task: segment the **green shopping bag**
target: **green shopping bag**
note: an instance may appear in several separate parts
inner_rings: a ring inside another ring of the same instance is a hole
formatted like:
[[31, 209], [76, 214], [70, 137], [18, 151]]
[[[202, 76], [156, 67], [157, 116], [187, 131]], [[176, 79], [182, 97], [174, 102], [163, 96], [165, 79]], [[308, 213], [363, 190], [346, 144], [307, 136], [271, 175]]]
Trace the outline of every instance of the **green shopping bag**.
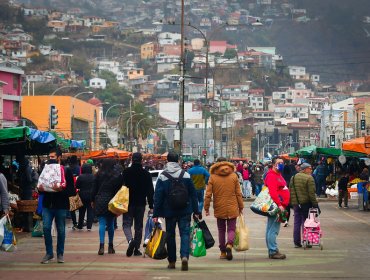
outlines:
[[206, 256], [206, 250], [205, 243], [202, 230], [201, 230], [196, 222], [194, 222], [192, 228], [191, 226], [190, 238], [191, 236], [190, 243], [190, 254], [194, 257], [199, 257]]
[[43, 225], [42, 220], [37, 220], [35, 225], [32, 231], [32, 235], [30, 236], [35, 237], [43, 237]]

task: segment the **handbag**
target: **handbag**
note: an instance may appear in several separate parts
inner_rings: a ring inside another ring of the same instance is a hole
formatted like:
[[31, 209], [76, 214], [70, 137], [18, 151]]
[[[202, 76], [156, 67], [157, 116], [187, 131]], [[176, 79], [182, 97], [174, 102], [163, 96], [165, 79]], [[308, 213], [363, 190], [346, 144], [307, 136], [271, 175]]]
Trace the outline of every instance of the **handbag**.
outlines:
[[249, 249], [249, 230], [245, 224], [243, 214], [240, 214], [237, 220], [237, 224], [235, 233], [235, 237], [233, 246], [236, 251], [245, 251]]
[[206, 256], [206, 249], [204, 240], [203, 233], [198, 224], [195, 220], [190, 230], [190, 255], [191, 255], [195, 257], [199, 257]]
[[108, 204], [108, 210], [114, 214], [118, 216], [120, 215], [128, 212], [129, 200], [129, 188], [125, 186], [122, 186], [121, 188], [116, 194], [110, 201]]
[[278, 212], [279, 208], [276, 203], [272, 200], [271, 196], [270, 196], [268, 188], [265, 185], [257, 197], [253, 202], [250, 207], [250, 208], [254, 213], [265, 216], [275, 216]]
[[82, 200], [81, 199], [78, 193], [74, 196], [69, 197], [70, 209], [70, 211], [74, 211], [78, 209], [83, 206]]
[[215, 241], [209, 229], [204, 220], [200, 221], [198, 223], [199, 228], [202, 230], [203, 234], [204, 241], [205, 245], [205, 248], [208, 249], [214, 246], [215, 242]]
[[9, 215], [6, 215], [6, 220], [4, 224], [3, 223], [4, 231], [4, 235], [1, 246], [2, 250], [6, 251], [7, 252], [12, 252], [15, 250], [16, 240], [14, 233], [13, 227], [11, 223], [11, 221]]
[[32, 231], [32, 235], [30, 236], [35, 237], [43, 237], [43, 224], [42, 220], [37, 220], [35, 225]]
[[145, 250], [145, 254], [149, 256], [149, 257], [157, 260], [161, 260], [167, 258], [168, 255], [166, 247], [166, 232], [160, 229], [158, 224], [156, 224], [153, 230], [149, 241], [147, 245]]

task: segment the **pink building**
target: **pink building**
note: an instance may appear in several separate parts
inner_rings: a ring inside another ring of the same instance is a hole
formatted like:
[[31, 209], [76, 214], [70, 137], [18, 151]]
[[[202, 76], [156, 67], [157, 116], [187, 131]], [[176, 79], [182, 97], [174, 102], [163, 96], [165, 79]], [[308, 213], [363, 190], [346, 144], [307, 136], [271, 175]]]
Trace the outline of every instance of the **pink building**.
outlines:
[[0, 63], [0, 112], [1, 110], [0, 128], [13, 127], [17, 126], [20, 119], [20, 113], [21, 91], [21, 76], [25, 73], [21, 68], [17, 67], [12, 64], [7, 62], [2, 62], [4, 63]]

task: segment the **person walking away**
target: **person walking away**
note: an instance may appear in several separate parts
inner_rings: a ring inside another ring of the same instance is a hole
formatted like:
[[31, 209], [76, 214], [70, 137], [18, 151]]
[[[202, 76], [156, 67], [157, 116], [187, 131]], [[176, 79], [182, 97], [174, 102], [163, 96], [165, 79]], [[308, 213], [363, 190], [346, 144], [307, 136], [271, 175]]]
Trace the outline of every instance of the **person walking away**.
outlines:
[[306, 219], [308, 217], [309, 209], [313, 207], [318, 209], [318, 202], [315, 195], [315, 184], [314, 180], [312, 176], [312, 166], [307, 163], [303, 163], [300, 167], [300, 172], [293, 176], [290, 181], [289, 185], [290, 197], [290, 203], [294, 210], [294, 220], [293, 237], [295, 248], [299, 248], [302, 247], [301, 241], [301, 237], [303, 232], [303, 226]]
[[338, 198], [338, 207], [341, 208], [342, 208], [342, 203], [344, 199], [344, 208], [348, 208], [348, 191], [349, 177], [349, 173], [346, 171], [340, 178], [338, 182], [338, 193], [339, 191]]
[[123, 182], [121, 173], [119, 169], [114, 167], [117, 165], [115, 159], [107, 158], [109, 159], [103, 159], [101, 167], [96, 175], [92, 192], [92, 206], [95, 210], [95, 213], [98, 218], [99, 224], [99, 236], [100, 244], [98, 252], [98, 255], [104, 255], [105, 234], [106, 228], [108, 232], [108, 254], [114, 254], [115, 252], [113, 244], [114, 238], [114, 221], [115, 215], [108, 210], [108, 204], [118, 191], [121, 187]]
[[313, 174], [315, 179], [316, 187], [316, 195], [319, 196], [323, 193], [325, 193], [326, 185], [326, 178], [329, 174], [329, 171], [324, 161], [321, 161], [315, 170]]
[[[76, 155], [72, 155], [69, 159], [68, 163], [73, 175], [75, 186], [76, 188], [76, 183], [77, 179], [81, 172], [81, 168], [79, 164], [78, 159]], [[77, 220], [76, 215], [76, 210], [74, 211], [70, 211], [69, 216], [70, 214], [71, 220], [72, 218], [73, 225], [72, 229], [74, 230], [78, 228]]]
[[[272, 163], [272, 167], [267, 173], [265, 179], [265, 185], [268, 187], [270, 195], [272, 199], [278, 206], [280, 211], [284, 211], [287, 206], [288, 206], [290, 197], [289, 190], [285, 181], [282, 174], [284, 168], [284, 164], [282, 158], [273, 158]], [[277, 219], [277, 215], [273, 216], [268, 216], [267, 220], [266, 235], [266, 242], [270, 259], [285, 259], [287, 255], [280, 253], [278, 247], [276, 240], [280, 230], [280, 223]]]
[[167, 163], [163, 171], [158, 178], [156, 185], [154, 196], [154, 204], [153, 221], [158, 223], [158, 217], [164, 217], [166, 224], [168, 259], [168, 269], [175, 269], [176, 259], [176, 240], [175, 229], [177, 223], [180, 233], [180, 254], [182, 265], [181, 270], [187, 272], [190, 247], [190, 227], [191, 215], [193, 212], [195, 220], [199, 218], [199, 211], [195, 188], [189, 174], [182, 170], [178, 162], [180, 157], [174, 152], [169, 152], [167, 158]]
[[263, 168], [264, 167], [260, 164], [257, 164], [254, 171], [255, 182], [256, 186], [255, 194], [257, 197], [262, 188], [263, 184], [263, 178], [262, 178], [264, 173]]
[[[139, 249], [141, 244], [143, 228], [143, 223], [145, 208], [148, 201], [149, 213], [153, 213], [153, 199], [154, 191], [152, 178], [149, 172], [142, 167], [142, 154], [138, 152], [132, 155], [132, 165], [123, 171], [123, 182], [129, 189], [129, 205], [128, 212], [123, 215], [123, 230], [129, 245], [126, 254], [129, 258], [133, 254], [136, 256], [141, 256], [142, 254]], [[135, 232], [134, 238], [133, 239], [132, 230], [133, 223]]]
[[7, 180], [4, 174], [0, 171], [0, 217], [3, 217], [3, 215], [8, 215], [9, 213], [10, 206], [8, 193]]
[[[227, 162], [225, 158], [219, 158], [217, 163], [212, 166], [210, 170], [211, 175], [208, 184], [205, 199], [205, 210], [206, 216], [209, 216], [210, 202], [213, 201], [214, 215], [217, 220], [218, 233], [219, 237], [219, 248], [221, 252], [220, 259], [232, 260], [232, 250], [235, 237], [236, 223], [236, 219], [243, 211], [244, 205], [238, 179], [235, 173], [235, 168], [233, 164]], [[227, 242], [225, 236], [227, 231]]]
[[[32, 198], [33, 188], [35, 183], [32, 177], [33, 172], [28, 159], [27, 158], [23, 156], [23, 157], [19, 159], [19, 170], [18, 170], [20, 182], [20, 199], [23, 200], [32, 200]], [[33, 213], [25, 212], [27, 213], [22, 213], [22, 230], [25, 232], [31, 232], [33, 227]]]
[[194, 186], [195, 187], [198, 201], [198, 207], [200, 215], [199, 218], [202, 219], [202, 212], [204, 204], [204, 194], [206, 186], [207, 185], [210, 174], [209, 173], [204, 167], [200, 165], [200, 161], [201, 160], [198, 159], [194, 160], [194, 166], [189, 169], [188, 172], [190, 175], [193, 182]]
[[79, 208], [79, 215], [78, 224], [77, 228], [82, 231], [84, 224], [85, 213], [87, 213], [87, 217], [86, 222], [87, 231], [91, 231], [93, 221], [94, 217], [94, 212], [91, 206], [91, 201], [92, 203], [91, 196], [92, 192], [94, 183], [94, 176], [92, 173], [92, 166], [89, 164], [84, 164], [81, 169], [81, 175], [77, 177], [76, 184], [76, 189], [77, 189], [82, 202], [83, 206]]
[[[74, 186], [73, 175], [70, 169], [60, 165], [62, 178], [60, 184], [54, 184], [52, 187], [55, 192], [43, 192], [43, 186], [39, 184], [39, 191], [44, 193], [42, 214], [43, 224], [43, 230], [46, 253], [41, 262], [42, 264], [46, 264], [54, 259], [53, 248], [53, 243], [51, 231], [54, 218], [55, 220], [57, 235], [57, 263], [64, 263], [64, 252], [65, 236], [66, 216], [70, 206], [69, 203], [69, 197], [75, 195], [75, 190]], [[49, 152], [49, 157], [48, 164], [60, 164], [61, 153], [54, 149]]]
[[250, 180], [250, 174], [248, 166], [248, 164], [244, 164], [243, 167], [242, 173], [243, 181], [243, 197], [246, 198], [250, 198], [251, 196], [251, 184], [249, 178]]

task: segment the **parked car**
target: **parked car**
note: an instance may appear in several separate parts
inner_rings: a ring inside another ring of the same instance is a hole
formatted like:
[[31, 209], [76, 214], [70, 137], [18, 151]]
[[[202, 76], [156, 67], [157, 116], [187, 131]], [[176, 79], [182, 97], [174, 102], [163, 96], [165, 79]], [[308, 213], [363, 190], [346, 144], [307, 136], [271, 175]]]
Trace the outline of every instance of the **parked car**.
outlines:
[[155, 190], [156, 183], [159, 176], [163, 171], [164, 170], [149, 170], [150, 173], [152, 177], [152, 180], [154, 188]]

